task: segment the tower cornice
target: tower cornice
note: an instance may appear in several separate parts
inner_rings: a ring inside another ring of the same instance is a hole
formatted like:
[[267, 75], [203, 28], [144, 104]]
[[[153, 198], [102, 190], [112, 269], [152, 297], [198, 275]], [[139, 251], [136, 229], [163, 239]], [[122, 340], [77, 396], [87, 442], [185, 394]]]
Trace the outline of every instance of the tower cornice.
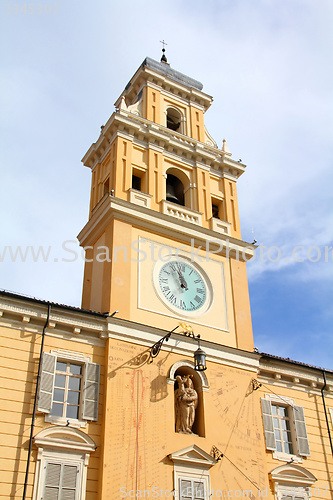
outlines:
[[116, 106], [119, 105], [120, 99], [124, 96], [129, 104], [135, 100], [138, 93], [144, 85], [155, 84], [162, 89], [173, 95], [178, 95], [193, 103], [200, 105], [205, 112], [210, 106], [213, 100], [213, 97], [201, 91], [203, 87], [202, 83], [175, 70], [167, 64], [159, 62], [147, 57], [143, 62], [129, 82], [116, 102]]
[[109, 151], [112, 144], [116, 136], [121, 136], [135, 142], [136, 141], [142, 142], [147, 147], [157, 147], [166, 154], [175, 154], [179, 160], [186, 162], [190, 161], [192, 166], [197, 163], [199, 163], [215, 171], [215, 172], [236, 180], [244, 173], [246, 166], [240, 162], [236, 161], [231, 158], [231, 153], [224, 151], [182, 134], [122, 109], [120, 109], [112, 114], [105, 126], [102, 129], [100, 136], [96, 142], [92, 144], [82, 160], [83, 164], [93, 170]]
[[238, 261], [246, 262], [253, 257], [256, 246], [237, 238], [208, 229], [199, 225], [194, 224], [185, 220], [181, 220], [160, 212], [108, 195], [104, 199], [97, 207], [91, 218], [78, 235], [78, 239], [82, 247], [86, 247], [93, 244], [96, 240], [99, 234], [104, 231], [110, 222], [114, 219], [121, 220], [134, 226], [138, 226], [176, 240], [182, 243], [193, 245], [193, 247], [202, 247], [205, 251], [208, 244], [208, 248], [212, 253], [234, 258], [237, 256]]

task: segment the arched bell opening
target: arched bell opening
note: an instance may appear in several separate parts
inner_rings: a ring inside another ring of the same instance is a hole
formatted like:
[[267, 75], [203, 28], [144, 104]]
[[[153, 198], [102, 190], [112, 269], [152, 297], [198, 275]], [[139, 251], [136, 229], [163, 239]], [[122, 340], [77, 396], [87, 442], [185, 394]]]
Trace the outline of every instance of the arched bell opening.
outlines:
[[201, 378], [193, 368], [187, 364], [177, 368], [174, 375], [175, 381], [174, 385], [175, 419], [175, 431], [179, 433], [191, 434], [192, 433], [203, 437], [205, 436], [204, 427], [204, 410], [203, 397], [202, 382]]
[[174, 131], [176, 131], [182, 133], [182, 115], [179, 111], [174, 108], [168, 108], [166, 113], [166, 117], [167, 127], [168, 128]]
[[166, 200], [175, 203], [179, 205], [185, 206], [185, 201], [184, 186], [182, 182], [179, 178], [174, 175], [168, 173], [166, 181]]

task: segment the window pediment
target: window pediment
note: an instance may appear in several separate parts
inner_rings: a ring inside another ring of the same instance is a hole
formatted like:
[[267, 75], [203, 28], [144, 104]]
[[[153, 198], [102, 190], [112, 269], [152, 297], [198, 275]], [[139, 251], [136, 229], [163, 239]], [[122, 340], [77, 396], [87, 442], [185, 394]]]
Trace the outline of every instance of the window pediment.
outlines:
[[45, 448], [50, 447], [55, 448], [80, 450], [86, 452], [93, 452], [96, 448], [96, 444], [89, 436], [78, 429], [70, 427], [54, 426], [41, 431], [34, 437], [35, 444], [39, 447]]
[[176, 465], [197, 466], [199, 465], [204, 468], [209, 468], [216, 464], [216, 460], [210, 455], [196, 445], [195, 444], [180, 450], [169, 455], [169, 457]]
[[270, 476], [273, 481], [280, 484], [284, 483], [293, 484], [300, 484], [303, 486], [311, 486], [317, 480], [315, 476], [303, 467], [297, 465], [287, 464], [278, 467], [271, 471]]

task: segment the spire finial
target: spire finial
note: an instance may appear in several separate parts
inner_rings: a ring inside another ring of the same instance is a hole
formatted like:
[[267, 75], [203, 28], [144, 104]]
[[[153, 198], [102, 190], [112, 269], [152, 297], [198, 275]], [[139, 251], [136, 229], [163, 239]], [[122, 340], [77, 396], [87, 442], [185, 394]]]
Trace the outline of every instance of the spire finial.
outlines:
[[165, 50], [164, 46], [168, 44], [164, 41], [164, 38], [163, 41], [161, 41], [159, 42], [163, 44], [162, 52], [163, 52], [161, 59], [161, 62], [163, 62], [167, 63], [167, 59], [165, 55]]

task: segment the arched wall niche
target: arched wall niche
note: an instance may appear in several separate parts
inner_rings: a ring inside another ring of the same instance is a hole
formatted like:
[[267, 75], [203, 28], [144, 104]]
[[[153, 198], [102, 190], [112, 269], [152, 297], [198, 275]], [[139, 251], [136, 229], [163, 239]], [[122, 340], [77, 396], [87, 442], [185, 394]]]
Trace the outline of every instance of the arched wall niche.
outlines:
[[173, 385], [174, 389], [175, 409], [175, 432], [177, 432], [176, 426], [177, 422], [177, 391], [179, 387], [177, 376], [181, 377], [183, 381], [189, 377], [193, 383], [193, 387], [196, 392], [198, 397], [197, 404], [195, 411], [195, 417], [192, 429], [192, 433], [205, 438], [204, 398], [204, 392], [209, 390], [207, 378], [204, 373], [195, 371], [193, 362], [187, 360], [183, 360], [177, 362], [171, 367], [168, 380], [168, 383]]

